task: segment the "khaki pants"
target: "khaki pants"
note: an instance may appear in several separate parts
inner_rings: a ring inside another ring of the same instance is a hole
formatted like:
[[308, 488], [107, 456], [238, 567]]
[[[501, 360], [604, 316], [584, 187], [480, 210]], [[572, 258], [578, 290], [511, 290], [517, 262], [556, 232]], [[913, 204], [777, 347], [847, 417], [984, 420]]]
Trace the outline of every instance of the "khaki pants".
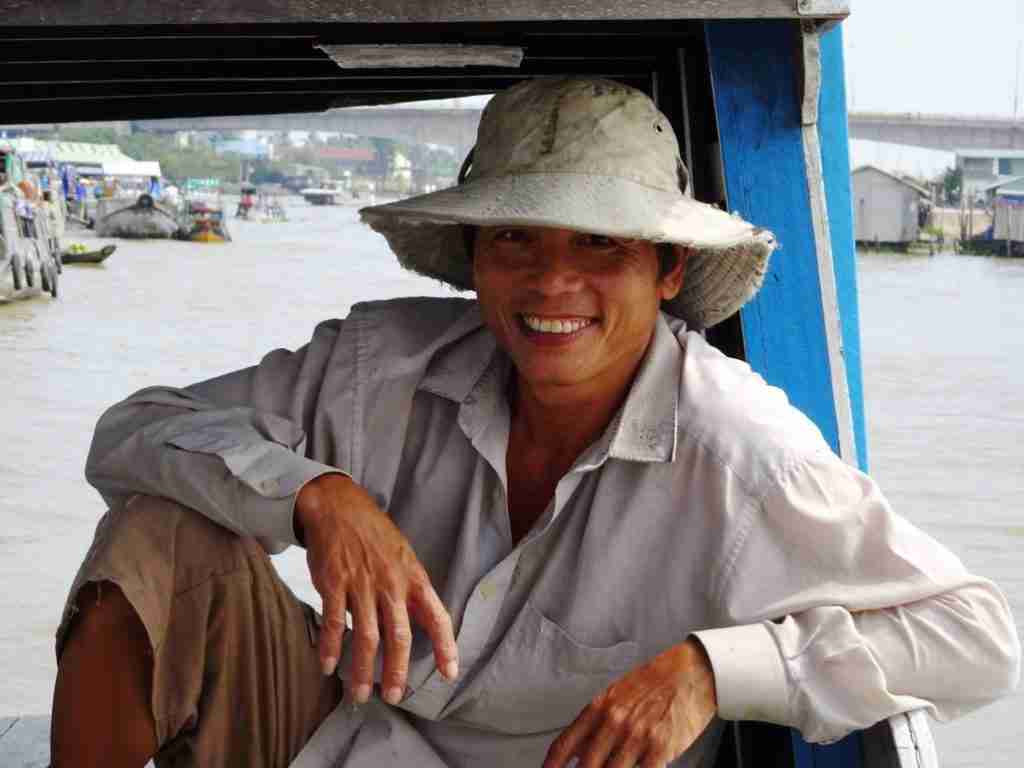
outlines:
[[56, 638], [58, 660], [74, 618], [78, 593], [86, 583], [108, 581], [118, 586], [142, 620], [153, 651], [152, 710], [160, 749], [155, 759], [158, 766], [248, 766], [287, 766], [341, 698], [341, 681], [321, 674], [316, 645], [316, 628], [312, 608], [298, 600], [278, 576], [265, 552], [254, 540], [238, 536], [189, 509], [165, 499], [137, 495], [122, 509], [108, 512], [100, 522], [91, 547], [74, 581]]

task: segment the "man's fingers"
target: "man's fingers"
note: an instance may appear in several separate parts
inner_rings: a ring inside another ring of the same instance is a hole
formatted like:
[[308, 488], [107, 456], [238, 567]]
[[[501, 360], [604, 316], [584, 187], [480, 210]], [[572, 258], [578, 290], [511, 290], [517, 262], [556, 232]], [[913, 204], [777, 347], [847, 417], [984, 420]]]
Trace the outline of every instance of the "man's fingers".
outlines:
[[[607, 763], [608, 768], [635, 768], [640, 764], [642, 756], [644, 756], [646, 749], [646, 744], [642, 739], [630, 738], [616, 748], [610, 759]], [[654, 763], [653, 765], [664, 765], [664, 763]]]
[[399, 600], [388, 594], [381, 594], [379, 598], [378, 606], [383, 625], [384, 655], [381, 685], [384, 700], [393, 705], [398, 703], [404, 694], [408, 670], [412, 636], [405, 600]]
[[353, 617], [353, 643], [352, 666], [350, 679], [354, 698], [357, 703], [365, 703], [369, 698], [372, 690], [374, 666], [380, 639], [375, 595], [366, 583], [358, 594], [351, 595], [354, 604]]
[[432, 642], [437, 667], [447, 679], [454, 680], [458, 675], [458, 651], [449, 614], [424, 573], [421, 579], [414, 581], [410, 589], [408, 606], [409, 611], [417, 623], [426, 631]]
[[627, 735], [628, 721], [628, 714], [622, 707], [612, 706], [595, 725], [591, 730], [588, 738], [577, 748], [575, 753], [579, 758], [579, 768], [602, 768], [614, 750], [619, 749]]
[[589, 705], [555, 740], [550, 747], [542, 768], [564, 768], [573, 756], [578, 754], [581, 746], [590, 736], [595, 727], [599, 726], [601, 717], [599, 712]]
[[343, 590], [339, 592], [322, 595], [323, 603], [323, 622], [319, 632], [318, 646], [322, 669], [325, 675], [333, 674], [340, 658], [342, 639], [345, 628], [346, 597]]

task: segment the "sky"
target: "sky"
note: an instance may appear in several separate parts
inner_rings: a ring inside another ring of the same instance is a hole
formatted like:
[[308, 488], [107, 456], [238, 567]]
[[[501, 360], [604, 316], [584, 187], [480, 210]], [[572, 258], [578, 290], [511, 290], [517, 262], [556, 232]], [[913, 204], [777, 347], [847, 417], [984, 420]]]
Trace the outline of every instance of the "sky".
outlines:
[[[846, 66], [848, 104], [850, 111], [925, 112], [949, 114], [1013, 116], [1018, 67], [1021, 79], [1018, 117], [1024, 118], [1024, 51], [1018, 66], [1018, 47], [1024, 39], [1024, 0], [850, 0], [852, 13], [843, 26]], [[851, 144], [851, 161], [854, 166], [870, 162], [891, 170], [931, 177], [953, 163], [952, 154], [854, 140]]]

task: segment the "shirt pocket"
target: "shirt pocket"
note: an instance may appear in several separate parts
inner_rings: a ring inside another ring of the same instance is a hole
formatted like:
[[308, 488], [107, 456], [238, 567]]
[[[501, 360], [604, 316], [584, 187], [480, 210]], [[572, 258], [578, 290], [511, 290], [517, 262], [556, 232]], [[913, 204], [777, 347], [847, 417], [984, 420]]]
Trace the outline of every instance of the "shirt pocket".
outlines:
[[592, 699], [636, 664], [640, 646], [634, 641], [624, 641], [608, 647], [595, 647], [582, 644], [543, 614], [528, 600], [484, 672], [484, 680], [473, 718], [490, 729], [513, 734], [539, 733], [562, 729], [573, 721]]

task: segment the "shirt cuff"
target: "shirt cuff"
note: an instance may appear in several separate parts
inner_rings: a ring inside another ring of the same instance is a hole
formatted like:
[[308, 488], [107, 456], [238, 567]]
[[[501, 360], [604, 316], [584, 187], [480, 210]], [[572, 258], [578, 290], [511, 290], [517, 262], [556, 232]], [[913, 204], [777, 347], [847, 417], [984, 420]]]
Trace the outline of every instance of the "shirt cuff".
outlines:
[[786, 674], [778, 647], [768, 629], [762, 623], [699, 631], [694, 633], [708, 654], [714, 673], [719, 716], [726, 720], [748, 720], [790, 725], [788, 688]]
[[245, 505], [246, 519], [244, 524], [247, 533], [258, 539], [264, 548], [275, 554], [292, 545], [297, 546], [301, 545], [295, 534], [294, 525], [294, 510], [299, 492], [309, 482], [325, 474], [346, 474], [342, 470], [293, 454], [287, 454], [281, 457], [281, 476], [274, 478], [273, 495], [254, 494]]

